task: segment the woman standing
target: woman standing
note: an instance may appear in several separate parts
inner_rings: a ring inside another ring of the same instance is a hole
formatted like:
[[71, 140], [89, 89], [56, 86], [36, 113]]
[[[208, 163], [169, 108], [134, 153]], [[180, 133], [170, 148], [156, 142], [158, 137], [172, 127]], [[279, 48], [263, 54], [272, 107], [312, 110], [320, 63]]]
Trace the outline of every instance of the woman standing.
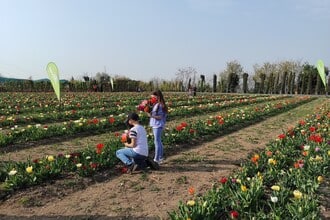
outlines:
[[161, 91], [159, 90], [155, 90], [151, 95], [151, 102], [153, 105], [152, 110], [148, 115], [150, 118], [149, 126], [152, 127], [153, 131], [155, 148], [155, 152], [154, 161], [158, 163], [159, 165], [164, 160], [163, 153], [163, 146], [161, 138], [162, 132], [165, 127], [167, 112], [167, 106], [165, 102], [165, 100]]

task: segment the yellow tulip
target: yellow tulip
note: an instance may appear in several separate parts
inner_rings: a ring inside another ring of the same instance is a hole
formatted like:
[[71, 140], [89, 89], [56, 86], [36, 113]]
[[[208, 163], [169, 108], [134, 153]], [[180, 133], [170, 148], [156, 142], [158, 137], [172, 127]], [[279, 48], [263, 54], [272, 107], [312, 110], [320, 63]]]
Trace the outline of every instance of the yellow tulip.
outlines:
[[280, 186], [276, 185], [274, 185], [270, 188], [275, 191], [280, 191]]
[[276, 165], [276, 160], [271, 158], [269, 159], [268, 160], [268, 164], [272, 165]]
[[324, 159], [322, 157], [317, 155], [315, 158], [316, 161], [322, 161]]
[[51, 156], [47, 156], [47, 160], [50, 162], [54, 161], [54, 157], [50, 155]]
[[195, 201], [193, 200], [189, 200], [187, 203], [187, 205], [192, 206], [196, 205], [195, 204]]
[[322, 176], [318, 176], [317, 179], [318, 182], [320, 183], [324, 181], [324, 178]]
[[294, 190], [293, 192], [294, 198], [299, 199], [303, 198], [302, 197], [302, 193], [298, 190]]
[[247, 187], [243, 185], [241, 185], [241, 189], [244, 193], [245, 192], [247, 191]]
[[26, 172], [29, 173], [29, 174], [33, 172], [33, 167], [31, 166], [29, 166], [26, 168]]

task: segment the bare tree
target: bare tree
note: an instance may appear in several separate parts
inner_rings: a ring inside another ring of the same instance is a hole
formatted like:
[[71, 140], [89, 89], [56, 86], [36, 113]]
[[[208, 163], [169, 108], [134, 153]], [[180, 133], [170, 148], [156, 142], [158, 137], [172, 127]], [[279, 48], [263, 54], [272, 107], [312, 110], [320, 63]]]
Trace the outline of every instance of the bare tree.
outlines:
[[150, 82], [152, 83], [152, 90], [159, 89], [160, 89], [161, 81], [163, 81], [159, 78], [156, 77], [152, 78]]
[[253, 77], [252, 77], [255, 83], [255, 86], [254, 91], [257, 92], [269, 94], [275, 93], [275, 82], [277, 71], [277, 64], [274, 64], [267, 62], [260, 66], [257, 64], [254, 65], [254, 71], [255, 73]]
[[179, 68], [176, 74], [176, 80], [177, 80], [182, 83], [185, 88], [188, 88], [189, 79], [191, 81], [192, 78], [192, 84], [196, 84], [195, 79], [196, 81], [196, 77], [197, 71], [195, 68], [191, 67], [186, 67], [188, 68]]

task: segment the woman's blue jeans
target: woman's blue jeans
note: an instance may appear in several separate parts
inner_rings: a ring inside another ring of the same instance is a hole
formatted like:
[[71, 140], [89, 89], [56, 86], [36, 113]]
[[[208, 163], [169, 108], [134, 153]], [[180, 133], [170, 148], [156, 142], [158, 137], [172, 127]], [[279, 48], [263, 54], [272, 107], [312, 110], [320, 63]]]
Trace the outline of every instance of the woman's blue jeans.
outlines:
[[146, 166], [146, 162], [145, 161], [147, 157], [139, 154], [135, 152], [132, 148], [124, 148], [116, 151], [116, 155], [124, 164], [128, 166], [132, 164], [134, 162], [137, 164], [142, 168]]
[[153, 128], [154, 142], [155, 148], [155, 152], [154, 161], [159, 162], [162, 160], [163, 160], [163, 145], [161, 139], [161, 137], [163, 129], [162, 127], [158, 128]]

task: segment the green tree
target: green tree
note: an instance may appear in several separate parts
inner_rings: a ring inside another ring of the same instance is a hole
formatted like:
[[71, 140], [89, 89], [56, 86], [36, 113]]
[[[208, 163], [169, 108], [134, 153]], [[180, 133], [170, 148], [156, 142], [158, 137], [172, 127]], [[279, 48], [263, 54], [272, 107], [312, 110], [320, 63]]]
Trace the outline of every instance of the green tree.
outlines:
[[247, 73], [243, 73], [243, 93], [247, 93], [248, 91], [248, 84], [247, 81], [248, 83], [248, 78], [249, 74]]
[[225, 70], [224, 71], [220, 73], [220, 80], [225, 80], [221, 82], [227, 81], [226, 82], [226, 92], [232, 92], [230, 93], [236, 92], [239, 86], [239, 81], [242, 76], [243, 72], [243, 68], [239, 62], [235, 60], [233, 61], [227, 62], [227, 66]]
[[303, 75], [302, 80], [306, 82], [307, 83], [303, 83], [302, 87], [302, 94], [311, 94], [315, 93], [315, 89], [317, 78], [318, 73], [316, 67], [307, 63], [306, 62], [303, 66], [302, 75]]
[[293, 90], [295, 86], [296, 76], [296, 74], [294, 73], [298, 72], [298, 67], [300, 66], [299, 61], [283, 61], [278, 64], [278, 70], [280, 75], [279, 80], [280, 93], [283, 94], [293, 93]]

